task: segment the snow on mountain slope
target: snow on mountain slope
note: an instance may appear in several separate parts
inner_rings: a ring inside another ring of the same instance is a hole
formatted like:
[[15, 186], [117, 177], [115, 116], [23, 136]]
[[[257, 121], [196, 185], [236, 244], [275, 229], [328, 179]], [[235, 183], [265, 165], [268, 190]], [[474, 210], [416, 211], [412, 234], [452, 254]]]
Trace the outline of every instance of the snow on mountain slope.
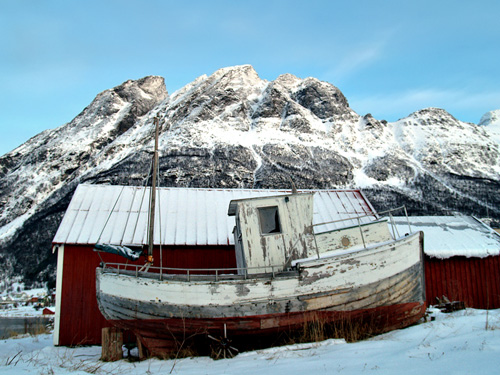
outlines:
[[429, 108], [413, 113], [408, 117], [393, 124], [395, 136], [399, 144], [408, 155], [423, 168], [429, 171], [437, 171], [444, 170], [453, 174], [484, 178], [498, 178], [500, 171], [500, 167], [497, 162], [499, 151], [499, 145], [491, 141], [484, 130], [476, 125], [459, 121], [442, 109]]
[[491, 137], [493, 139], [498, 143], [500, 143], [500, 109], [488, 112], [482, 116], [478, 125], [483, 126], [486, 131]]
[[[43, 132], [0, 159], [0, 257], [8, 258], [11, 271], [32, 279], [50, 278], [55, 260], [50, 253], [50, 242], [74, 190], [79, 182], [136, 185], [144, 184], [150, 163], [153, 144], [153, 117], [160, 119], [160, 182], [163, 186], [281, 188], [290, 186], [290, 177], [299, 188], [362, 187], [377, 209], [406, 204], [411, 214], [459, 212], [500, 216], [500, 200], [497, 196], [500, 177], [499, 146], [484, 127], [458, 121], [444, 110], [431, 108], [418, 111], [394, 123], [379, 121], [369, 114], [361, 116], [354, 112], [339, 89], [329, 83], [312, 78], [301, 79], [287, 73], [270, 82], [261, 79], [250, 64], [220, 69], [209, 76], [204, 75], [168, 96], [162, 77], [149, 77], [125, 83], [102, 93], [71, 122], [56, 129]], [[33, 267], [30, 256], [41, 253]]]

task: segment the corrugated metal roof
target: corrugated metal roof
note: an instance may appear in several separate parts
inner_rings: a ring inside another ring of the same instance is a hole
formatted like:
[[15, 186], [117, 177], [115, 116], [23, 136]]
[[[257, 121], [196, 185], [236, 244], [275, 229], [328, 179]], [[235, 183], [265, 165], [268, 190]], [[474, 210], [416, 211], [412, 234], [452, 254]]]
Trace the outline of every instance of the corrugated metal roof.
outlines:
[[[483, 258], [492, 255], [500, 255], [500, 235], [488, 226], [473, 217], [465, 216], [418, 216], [420, 217], [409, 216], [409, 220], [412, 230], [416, 231], [420, 230], [424, 232], [424, 250], [427, 255], [438, 258], [443, 259], [449, 258], [454, 256], [477, 257]], [[400, 235], [408, 232], [408, 225], [406, 217], [395, 217], [394, 220]]]
[[[76, 190], [64, 217], [53, 240], [56, 244], [94, 244], [98, 242], [115, 244], [140, 246], [147, 243], [149, 188], [141, 187], [80, 184]], [[232, 231], [235, 224], [234, 217], [226, 215], [231, 200], [284, 194], [291, 192], [287, 190], [223, 189], [165, 188], [157, 188], [158, 194], [155, 221], [155, 243], [166, 245], [225, 245], [234, 243]], [[314, 223], [324, 223], [364, 215], [374, 215], [373, 208], [359, 190], [301, 190], [315, 192], [314, 201]], [[315, 231], [329, 230], [344, 226], [357, 224], [357, 219], [344, 222], [318, 226]], [[366, 218], [361, 221], [366, 222], [374, 219]]]

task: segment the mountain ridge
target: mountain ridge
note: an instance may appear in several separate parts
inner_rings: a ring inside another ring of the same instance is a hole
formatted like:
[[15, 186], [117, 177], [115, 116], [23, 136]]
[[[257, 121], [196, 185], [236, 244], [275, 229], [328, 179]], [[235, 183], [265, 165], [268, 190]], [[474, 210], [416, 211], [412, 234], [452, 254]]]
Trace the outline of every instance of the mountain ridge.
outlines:
[[[392, 123], [378, 120], [369, 114], [361, 116], [351, 109], [347, 99], [337, 87], [312, 77], [301, 79], [289, 74], [283, 74], [273, 81], [262, 80], [250, 64], [220, 69], [209, 76], [203, 75], [169, 96], [163, 77], [150, 76], [134, 81], [130, 80], [101, 93], [72, 121], [56, 129], [44, 131], [0, 158], [0, 255], [10, 266], [4, 274], [21, 275], [27, 280], [54, 280], [54, 258], [50, 251], [50, 242], [78, 183], [144, 185], [153, 146], [153, 117], [160, 119], [160, 182], [162, 186], [252, 188], [282, 188], [290, 186], [290, 176], [299, 188], [345, 188], [362, 187], [378, 210], [407, 203], [410, 214], [461, 212], [467, 214], [490, 215], [500, 220], [499, 200], [494, 193], [500, 186], [500, 160], [499, 143], [488, 133], [488, 121], [480, 126], [460, 121], [444, 110], [436, 108], [422, 109]], [[28, 266], [38, 254], [35, 266]]]

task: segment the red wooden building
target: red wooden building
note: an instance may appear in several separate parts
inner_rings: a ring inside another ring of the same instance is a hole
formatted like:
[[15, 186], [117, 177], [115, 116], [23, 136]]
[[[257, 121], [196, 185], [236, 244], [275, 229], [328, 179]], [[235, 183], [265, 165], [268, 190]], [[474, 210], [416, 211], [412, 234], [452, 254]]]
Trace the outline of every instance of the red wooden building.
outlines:
[[[426, 276], [426, 298], [429, 305], [437, 304], [437, 298], [442, 299], [444, 295], [451, 301], [463, 301], [467, 307], [486, 309], [493, 309], [500, 308], [500, 234], [495, 231], [477, 219], [466, 216], [427, 216], [423, 217], [409, 217], [410, 226], [414, 230], [424, 231], [425, 272]], [[394, 218], [401, 233], [408, 230], [407, 218]]]
[[[101, 262], [122, 262], [124, 258], [111, 254], [93, 251], [95, 243], [107, 243], [141, 247], [147, 244], [148, 188], [99, 185], [80, 185], [75, 193], [53, 241], [53, 247], [58, 253], [56, 293], [56, 314], [54, 332], [54, 345], [100, 344], [102, 328], [109, 325], [99, 311], [96, 298], [95, 271]], [[227, 216], [229, 202], [234, 199], [290, 193], [284, 190], [205, 189], [159, 188], [158, 192], [155, 231], [154, 266], [177, 268], [227, 268], [236, 267], [233, 234], [234, 216]], [[314, 201], [314, 223], [323, 223], [363, 215], [374, 215], [374, 210], [359, 190], [317, 190]], [[330, 229], [346, 225], [345, 222], [332, 224]], [[352, 224], [356, 225], [357, 221], [353, 219]], [[145, 263], [142, 258], [139, 263]]]

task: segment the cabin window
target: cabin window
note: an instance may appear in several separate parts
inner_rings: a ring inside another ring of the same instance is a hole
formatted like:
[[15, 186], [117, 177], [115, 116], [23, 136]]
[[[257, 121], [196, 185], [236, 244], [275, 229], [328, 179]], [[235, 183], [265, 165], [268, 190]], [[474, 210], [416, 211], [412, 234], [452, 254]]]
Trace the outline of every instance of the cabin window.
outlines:
[[281, 228], [279, 216], [278, 211], [278, 206], [272, 206], [270, 207], [264, 207], [258, 208], [261, 232], [261, 234], [281, 233]]

